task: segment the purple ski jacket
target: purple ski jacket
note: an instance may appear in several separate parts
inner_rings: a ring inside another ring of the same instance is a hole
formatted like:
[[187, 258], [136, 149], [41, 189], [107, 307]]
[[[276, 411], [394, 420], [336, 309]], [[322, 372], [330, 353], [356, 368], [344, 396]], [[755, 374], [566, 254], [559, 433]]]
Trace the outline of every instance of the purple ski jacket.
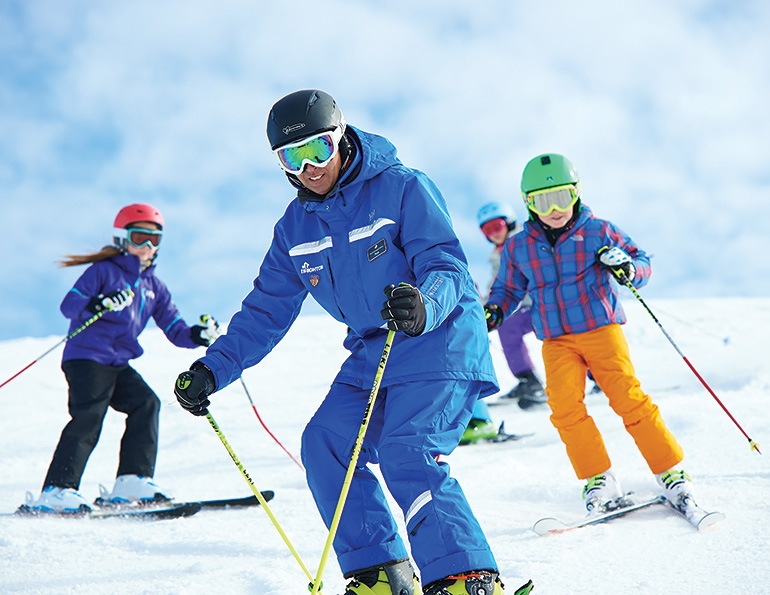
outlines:
[[602, 246], [618, 246], [630, 255], [637, 270], [632, 284], [638, 288], [646, 284], [651, 273], [649, 257], [627, 235], [611, 222], [596, 218], [588, 207], [583, 205], [580, 214], [572, 227], [560, 236], [555, 246], [551, 246], [539, 224], [527, 221], [522, 231], [508, 240], [503, 249], [500, 269], [492, 287], [488, 303], [499, 305], [508, 317], [527, 293], [533, 298], [532, 316], [535, 333], [539, 339], [555, 338], [565, 334], [575, 334], [589, 331], [613, 323], [623, 324], [626, 320], [611, 273], [598, 264], [596, 254]]
[[105, 365], [120, 366], [140, 356], [144, 352], [137, 339], [151, 317], [172, 343], [179, 347], [192, 349], [199, 346], [190, 338], [190, 328], [181, 317], [165, 284], [154, 275], [154, 264], [141, 272], [139, 257], [127, 254], [121, 254], [91, 264], [84, 272], [64, 298], [60, 307], [62, 314], [70, 320], [69, 334], [94, 315], [85, 309], [90, 300], [97, 295], [128, 288], [132, 289], [135, 295], [131, 305], [118, 312], [107, 312], [97, 321], [67, 341], [61, 360], [86, 359]]

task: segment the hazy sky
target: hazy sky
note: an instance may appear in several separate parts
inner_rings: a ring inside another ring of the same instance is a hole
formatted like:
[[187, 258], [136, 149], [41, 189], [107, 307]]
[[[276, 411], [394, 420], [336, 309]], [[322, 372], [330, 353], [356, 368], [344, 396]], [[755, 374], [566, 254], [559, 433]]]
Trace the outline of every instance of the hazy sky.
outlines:
[[647, 297], [769, 296], [770, 239], [765, 221], [770, 205], [770, 4], [762, 0], [600, 1], [343, 0], [276, 2], [237, 0], [0, 0], [0, 213], [3, 223], [0, 304], [0, 337], [63, 335], [68, 327], [58, 304], [84, 268], [58, 269], [55, 262], [66, 254], [90, 252], [109, 242], [116, 210], [131, 202], [152, 202], [164, 213], [167, 223], [157, 269], [189, 323], [206, 311], [226, 323], [250, 288], [270, 241], [272, 226], [294, 194], [269, 150], [264, 131], [267, 113], [277, 98], [300, 88], [320, 88], [335, 96], [350, 123], [391, 139], [405, 164], [423, 170], [436, 181], [445, 196], [476, 278], [487, 283], [489, 246], [475, 224], [477, 207], [495, 198], [509, 200], [522, 218], [525, 214], [518, 187], [524, 163], [541, 152], [567, 154], [581, 173], [584, 200], [598, 216], [613, 220], [655, 258]]

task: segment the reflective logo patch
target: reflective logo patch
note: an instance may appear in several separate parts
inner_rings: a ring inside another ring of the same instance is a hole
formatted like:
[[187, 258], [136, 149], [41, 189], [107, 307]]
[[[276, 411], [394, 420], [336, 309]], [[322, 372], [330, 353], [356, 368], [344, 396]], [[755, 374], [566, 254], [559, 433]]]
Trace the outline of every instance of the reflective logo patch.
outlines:
[[311, 266], [308, 262], [304, 262], [300, 270], [300, 274], [307, 274], [312, 273], [323, 270], [323, 265]]
[[384, 238], [379, 241], [367, 249], [367, 257], [369, 262], [373, 261], [387, 252], [388, 248], [386, 240]]
[[186, 372], [178, 376], [177, 383], [177, 387], [181, 390], [186, 390], [190, 386], [192, 379], [192, 375]]

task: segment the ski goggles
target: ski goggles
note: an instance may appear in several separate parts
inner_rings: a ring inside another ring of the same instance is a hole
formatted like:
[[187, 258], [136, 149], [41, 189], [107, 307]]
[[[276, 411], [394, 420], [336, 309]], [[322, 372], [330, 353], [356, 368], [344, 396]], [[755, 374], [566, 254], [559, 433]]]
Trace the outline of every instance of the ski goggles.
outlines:
[[121, 239], [125, 239], [127, 243], [137, 248], [148, 246], [157, 248], [161, 242], [163, 231], [143, 228], [134, 228], [130, 227], [123, 229], [115, 229], [115, 235]]
[[288, 173], [296, 175], [300, 174], [306, 163], [318, 167], [324, 167], [336, 155], [343, 132], [342, 127], [338, 127], [330, 131], [327, 131], [305, 138], [300, 141], [283, 146], [273, 151], [278, 158], [281, 168]]
[[580, 197], [577, 187], [573, 184], [567, 184], [565, 185], [524, 193], [524, 197], [528, 209], [540, 216], [546, 216], [550, 214], [555, 210], [561, 212], [569, 212]]
[[493, 236], [497, 235], [504, 231], [508, 231], [508, 225], [503, 218], [495, 218], [485, 223], [481, 226], [481, 230], [484, 235], [489, 239]]

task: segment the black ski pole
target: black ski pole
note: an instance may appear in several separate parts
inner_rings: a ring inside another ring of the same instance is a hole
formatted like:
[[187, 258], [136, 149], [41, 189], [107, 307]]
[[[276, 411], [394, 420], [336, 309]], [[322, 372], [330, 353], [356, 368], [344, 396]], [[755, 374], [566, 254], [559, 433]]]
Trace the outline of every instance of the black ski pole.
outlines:
[[674, 348], [694, 374], [720, 406], [748, 441], [751, 449], [761, 454], [759, 446], [747, 433], [741, 426], [712, 389], [683, 353], [662, 325], [623, 271], [612, 271], [621, 283], [623, 283], [633, 294], [646, 310]]

